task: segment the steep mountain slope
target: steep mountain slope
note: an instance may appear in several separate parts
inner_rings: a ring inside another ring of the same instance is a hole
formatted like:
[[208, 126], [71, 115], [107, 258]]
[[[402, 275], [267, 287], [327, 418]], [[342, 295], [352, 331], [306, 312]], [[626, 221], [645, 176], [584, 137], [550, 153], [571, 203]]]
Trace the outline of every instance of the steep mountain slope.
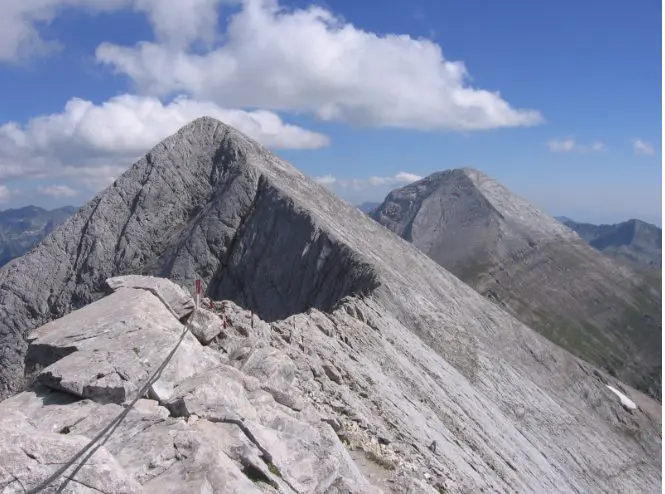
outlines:
[[562, 224], [533, 207], [482, 173], [471, 169], [459, 169], [436, 173], [418, 182], [393, 191], [372, 215], [374, 219], [415, 245], [441, 265], [525, 323], [568, 350], [659, 399], [661, 392], [661, 305], [659, 282], [612, 261], [588, 246], [579, 236]]
[[[1, 378], [5, 392], [22, 389], [28, 331], [102, 297], [108, 290], [105, 279], [119, 274], [136, 273], [162, 275], [190, 288], [196, 278], [204, 278], [207, 295], [216, 300], [228, 299], [259, 316], [232, 337], [217, 343], [230, 359], [245, 360], [266, 344], [283, 352], [295, 363], [295, 386], [317, 413], [327, 413], [344, 442], [366, 444], [362, 451], [381, 468], [420, 482], [417, 488], [395, 486], [396, 492], [660, 492], [661, 483], [660, 406], [649, 398], [583, 362], [531, 330], [432, 261], [427, 256], [235, 130], [213, 119], [202, 117], [162, 142], [31, 252], [0, 269]], [[113, 385], [132, 391], [125, 368], [140, 375], [141, 370], [130, 349], [112, 352], [110, 327], [130, 338], [142, 338], [134, 325], [151, 325], [157, 308], [129, 318], [131, 296], [122, 303], [104, 303], [108, 310], [94, 323], [80, 315], [59, 324], [64, 334], [40, 330], [51, 349], [31, 337], [31, 351], [46, 349], [42, 360], [29, 358], [28, 377], [81, 394], [106, 394], [99, 386]], [[197, 393], [194, 386], [181, 389], [185, 405], [171, 413], [204, 416], [223, 408], [210, 388]], [[628, 412], [607, 385], [623, 391], [640, 406]], [[110, 377], [95, 375], [86, 356], [102, 363]], [[202, 374], [198, 382], [214, 387], [225, 378]], [[371, 445], [391, 446], [391, 454], [368, 451]], [[290, 395], [273, 395], [299, 409]], [[272, 427], [289, 427], [275, 417]], [[360, 490], [331, 489], [327, 492], [364, 492]], [[115, 368], [117, 358], [124, 358], [121, 370]], [[267, 437], [275, 446], [280, 438]]]
[[36, 245], [47, 235], [58, 226], [63, 223], [75, 212], [76, 208], [68, 206], [49, 211], [35, 206], [29, 206], [21, 208], [0, 211], [0, 267], [12, 259], [22, 255]]
[[576, 222], [570, 219], [559, 219], [567, 226], [577, 233], [594, 248], [617, 260], [627, 261], [646, 268], [660, 269], [662, 265], [662, 230], [656, 226], [637, 219], [632, 219], [617, 224], [607, 225], [598, 225]]

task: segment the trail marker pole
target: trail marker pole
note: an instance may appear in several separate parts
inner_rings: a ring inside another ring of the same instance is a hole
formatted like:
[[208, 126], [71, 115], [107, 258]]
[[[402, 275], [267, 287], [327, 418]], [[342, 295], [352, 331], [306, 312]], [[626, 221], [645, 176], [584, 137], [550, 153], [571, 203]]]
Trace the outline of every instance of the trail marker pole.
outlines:
[[202, 281], [199, 279], [196, 280], [195, 291], [195, 297], [196, 309], [198, 310], [200, 307], [200, 300], [202, 289]]

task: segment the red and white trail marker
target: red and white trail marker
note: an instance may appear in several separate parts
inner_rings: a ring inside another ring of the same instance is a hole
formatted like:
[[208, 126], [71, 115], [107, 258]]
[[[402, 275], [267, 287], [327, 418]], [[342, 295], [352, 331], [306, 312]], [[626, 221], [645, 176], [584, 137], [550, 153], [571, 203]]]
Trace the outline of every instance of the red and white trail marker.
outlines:
[[195, 291], [195, 298], [196, 308], [199, 309], [200, 305], [200, 301], [202, 290], [202, 280], [198, 279], [196, 280]]

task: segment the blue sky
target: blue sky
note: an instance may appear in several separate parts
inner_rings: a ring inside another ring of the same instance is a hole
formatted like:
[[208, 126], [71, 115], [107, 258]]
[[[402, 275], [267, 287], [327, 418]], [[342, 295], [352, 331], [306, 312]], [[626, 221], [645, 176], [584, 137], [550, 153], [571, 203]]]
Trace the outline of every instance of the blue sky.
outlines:
[[0, 209], [33, 203], [47, 207], [85, 202], [159, 140], [199, 114], [212, 114], [248, 133], [353, 203], [382, 199], [389, 189], [438, 170], [466, 166], [477, 167], [551, 214], [598, 222], [619, 221], [633, 216], [660, 223], [661, 205], [661, 2], [643, 0], [638, 7], [624, 1], [591, 2], [473, 1], [295, 1], [278, 3], [274, 0], [197, 0], [195, 10], [190, 2], [171, 0], [44, 0], [38, 10], [31, 10], [31, 2], [0, 1], [4, 15], [0, 27]]

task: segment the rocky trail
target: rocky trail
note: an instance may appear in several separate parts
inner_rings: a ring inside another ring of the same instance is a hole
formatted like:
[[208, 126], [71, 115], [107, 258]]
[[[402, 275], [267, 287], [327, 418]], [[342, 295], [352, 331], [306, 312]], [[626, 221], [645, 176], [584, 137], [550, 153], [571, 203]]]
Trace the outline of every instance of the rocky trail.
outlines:
[[[553, 476], [547, 492], [570, 492], [573, 487], [554, 483], [561, 453], [566, 451], [584, 472], [590, 463], [570, 446], [561, 450], [537, 443], [527, 432], [534, 425], [527, 409], [521, 409], [526, 435], [517, 434], [505, 425], [496, 424], [472, 401], [452, 413], [425, 393], [406, 397], [368, 355], [353, 348], [363, 344], [382, 345], [381, 324], [374, 328], [366, 326], [372, 309], [349, 301], [329, 315], [313, 310], [269, 324], [230, 301], [213, 303], [204, 299], [201, 306], [213, 305], [213, 310], [194, 310], [194, 301], [186, 291], [166, 279], [136, 276], [108, 279], [113, 294], [36, 330], [29, 336], [28, 371], [32, 381], [30, 387], [0, 404], [0, 493], [29, 492], [77, 453], [123, 410], [127, 416], [100, 441], [76, 473], [77, 462], [43, 492], [62, 492], [234, 492], [238, 493], [371, 492], [475, 492], [479, 483], [486, 492], [537, 492], [543, 479], [534, 476], [533, 466]], [[614, 415], [618, 426], [635, 432], [635, 448], [649, 427], [646, 412], [624, 410], [614, 395], [597, 391], [594, 399]], [[630, 485], [641, 492], [655, 492], [658, 479], [648, 460], [623, 465], [613, 478], [608, 475], [607, 486], [633, 478]], [[181, 345], [145, 395], [139, 396], [140, 388], [181, 339]], [[550, 434], [568, 436], [582, 431], [571, 422], [546, 424]], [[605, 446], [595, 454], [613, 456], [611, 438], [604, 438]], [[514, 443], [514, 450], [492, 446], [492, 438]], [[423, 370], [423, 382], [436, 387], [436, 376]], [[470, 479], [461, 482], [455, 469], [464, 466]], [[543, 459], [532, 465], [534, 453]], [[601, 473], [587, 470], [589, 476]]]

